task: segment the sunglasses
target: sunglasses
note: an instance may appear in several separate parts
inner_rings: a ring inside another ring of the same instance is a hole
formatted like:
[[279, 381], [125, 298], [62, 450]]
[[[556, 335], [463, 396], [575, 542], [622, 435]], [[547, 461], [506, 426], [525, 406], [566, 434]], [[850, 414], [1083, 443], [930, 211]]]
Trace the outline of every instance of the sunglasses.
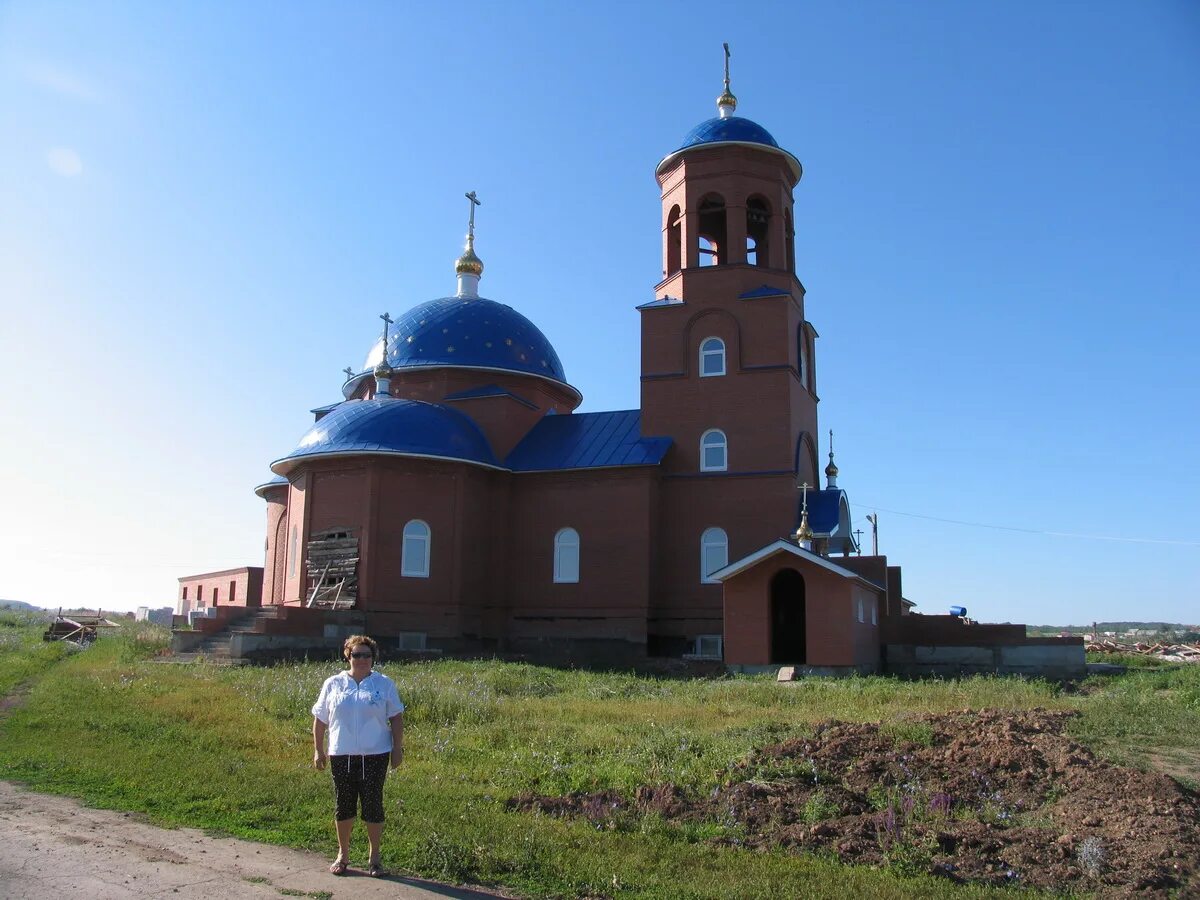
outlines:
[[372, 658], [373, 654], [370, 652], [353, 652], [349, 655], [353, 658], [359, 659], [364, 658]]

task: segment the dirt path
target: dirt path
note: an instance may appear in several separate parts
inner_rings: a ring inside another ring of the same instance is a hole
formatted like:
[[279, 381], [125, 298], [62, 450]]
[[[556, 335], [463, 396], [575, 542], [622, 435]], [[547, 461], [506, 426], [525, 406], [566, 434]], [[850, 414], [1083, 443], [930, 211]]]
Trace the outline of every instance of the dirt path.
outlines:
[[[286, 895], [316, 898], [371, 898], [491, 900], [498, 895], [397, 876], [374, 880], [355, 867], [347, 876], [335, 877], [326, 872], [328, 860], [314, 854], [236, 839], [212, 838], [195, 829], [168, 830], [143, 823], [131, 814], [88, 808], [69, 798], [33, 793], [0, 780], [0, 897], [15, 900], [50, 897], [107, 900], [138, 897], [221, 898], [279, 898]], [[365, 856], [365, 842], [358, 853]]]

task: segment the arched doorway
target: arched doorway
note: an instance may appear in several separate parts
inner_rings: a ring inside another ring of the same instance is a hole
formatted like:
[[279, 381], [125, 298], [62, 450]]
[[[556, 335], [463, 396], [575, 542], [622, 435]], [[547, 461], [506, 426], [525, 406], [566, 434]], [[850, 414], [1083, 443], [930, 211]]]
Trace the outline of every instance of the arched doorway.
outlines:
[[772, 578], [770, 584], [771, 662], [783, 664], [804, 664], [806, 660], [806, 627], [805, 586], [803, 576], [794, 569], [787, 568], [780, 571]]

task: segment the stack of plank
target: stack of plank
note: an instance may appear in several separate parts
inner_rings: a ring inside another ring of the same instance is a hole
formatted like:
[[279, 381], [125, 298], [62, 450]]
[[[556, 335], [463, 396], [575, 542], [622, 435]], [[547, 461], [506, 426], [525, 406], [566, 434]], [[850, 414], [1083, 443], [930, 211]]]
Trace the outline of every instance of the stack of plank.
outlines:
[[85, 647], [95, 640], [100, 628], [115, 628], [120, 626], [105, 618], [99, 610], [93, 615], [82, 613], [73, 613], [69, 616], [64, 616], [61, 609], [43, 635], [43, 641], [68, 641]]
[[358, 583], [357, 576], [357, 567], [359, 559], [359, 542], [348, 530], [317, 533], [307, 544], [306, 563], [308, 582], [308, 598], [306, 606], [310, 608], [349, 609], [356, 605]]
[[1151, 644], [1145, 642], [1125, 643], [1107, 639], [1099, 641], [1089, 640], [1084, 644], [1088, 652], [1134, 654], [1158, 657], [1167, 661], [1186, 662], [1200, 662], [1200, 645], [1157, 642]]

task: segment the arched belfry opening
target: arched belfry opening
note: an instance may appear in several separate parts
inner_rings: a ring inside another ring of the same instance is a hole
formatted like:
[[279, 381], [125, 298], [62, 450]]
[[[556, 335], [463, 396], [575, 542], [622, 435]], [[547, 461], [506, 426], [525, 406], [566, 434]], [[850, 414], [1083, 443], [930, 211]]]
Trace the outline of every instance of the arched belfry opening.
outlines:
[[771, 214], [770, 206], [765, 199], [759, 196], [753, 196], [748, 199], [746, 209], [746, 261], [751, 265], [766, 267], [771, 265], [769, 245]]
[[784, 237], [785, 243], [787, 268], [789, 272], [795, 274], [795, 235], [793, 221], [791, 211], [784, 209]]
[[670, 211], [667, 222], [666, 273], [669, 276], [679, 272], [682, 267], [682, 234], [681, 211], [679, 205], [674, 205]]
[[806, 603], [804, 578], [797, 570], [786, 568], [777, 573], [770, 581], [770, 643], [772, 664], [805, 664], [807, 660], [806, 653]]
[[701, 199], [698, 209], [698, 236], [699, 266], [719, 266], [724, 260], [723, 255], [727, 237], [726, 207], [724, 199], [719, 194], [709, 194]]

